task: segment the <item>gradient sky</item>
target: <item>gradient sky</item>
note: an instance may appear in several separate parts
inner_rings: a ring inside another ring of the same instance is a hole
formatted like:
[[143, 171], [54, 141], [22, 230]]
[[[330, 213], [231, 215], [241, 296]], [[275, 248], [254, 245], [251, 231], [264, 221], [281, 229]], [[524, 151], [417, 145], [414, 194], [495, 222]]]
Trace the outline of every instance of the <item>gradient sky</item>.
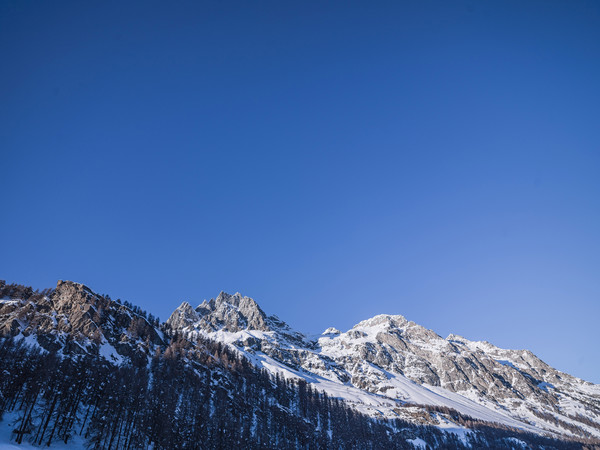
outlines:
[[253, 296], [268, 314], [276, 314], [302, 332], [317, 333], [332, 325], [343, 330], [378, 313], [401, 314], [445, 336], [451, 332], [509, 348], [527, 348], [555, 367], [599, 384], [600, 378], [600, 5], [597, 1], [223, 2], [36, 2], [9, 0], [0, 2], [0, 198], [4, 215], [0, 222], [0, 278], [44, 289], [64, 278], [82, 282], [99, 292], [130, 301], [165, 319], [185, 299], [194, 305], [223, 291]]

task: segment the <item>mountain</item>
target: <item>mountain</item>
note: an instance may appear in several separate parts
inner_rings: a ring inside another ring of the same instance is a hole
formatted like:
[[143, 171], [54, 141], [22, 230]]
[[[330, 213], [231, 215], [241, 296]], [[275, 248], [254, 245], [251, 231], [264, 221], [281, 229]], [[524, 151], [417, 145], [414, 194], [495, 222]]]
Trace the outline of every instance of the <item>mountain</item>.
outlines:
[[164, 345], [162, 333], [142, 315], [127, 307], [95, 293], [83, 284], [62, 281], [58, 281], [56, 288], [46, 293], [17, 292], [12, 293], [4, 286], [4, 299], [0, 305], [0, 334], [6, 336], [26, 335], [30, 343], [36, 343], [47, 351], [57, 351], [69, 354], [84, 354], [101, 355], [112, 361], [120, 362], [126, 357], [138, 364], [145, 364], [157, 346]]
[[343, 399], [360, 411], [375, 417], [400, 418], [443, 427], [455, 427], [455, 423], [424, 412], [422, 406], [450, 408], [473, 418], [543, 434], [600, 438], [600, 387], [552, 368], [527, 350], [505, 350], [486, 342], [475, 342], [453, 334], [445, 338], [399, 315], [379, 315], [359, 323], [344, 333], [330, 327], [320, 337], [308, 338], [294, 331], [277, 317], [266, 315], [254, 300], [239, 294], [231, 295], [221, 293], [216, 299], [204, 302], [195, 309], [185, 302], [174, 312], [167, 322], [171, 328], [188, 336], [202, 336], [228, 344], [258, 366], [287, 377], [303, 379], [315, 387]]
[[441, 443], [453, 443], [454, 437], [398, 421], [383, 423], [355, 414], [338, 400], [313, 390], [300, 380], [289, 382], [258, 369], [224, 345], [212, 340], [182, 338], [139, 308], [95, 293], [82, 284], [59, 281], [56, 288], [35, 293], [31, 288], [0, 283], [0, 449], [23, 444], [64, 448], [123, 449], [303, 448], [342, 447], [349, 438], [359, 448], [414, 448], [407, 440], [423, 437]]
[[320, 336], [308, 337], [292, 329], [281, 319], [266, 314], [252, 298], [223, 293], [195, 308], [184, 301], [165, 324], [131, 303], [115, 301], [78, 283], [60, 280], [55, 288], [39, 292], [24, 286], [0, 282], [0, 447], [25, 443], [37, 446], [108, 449], [113, 448], [195, 449], [230, 448], [357, 448], [364, 449], [427, 448], [600, 448], [598, 437], [598, 386], [556, 371], [527, 351], [510, 351], [451, 335], [446, 339], [399, 316], [378, 316], [360, 323], [345, 333], [330, 327]]

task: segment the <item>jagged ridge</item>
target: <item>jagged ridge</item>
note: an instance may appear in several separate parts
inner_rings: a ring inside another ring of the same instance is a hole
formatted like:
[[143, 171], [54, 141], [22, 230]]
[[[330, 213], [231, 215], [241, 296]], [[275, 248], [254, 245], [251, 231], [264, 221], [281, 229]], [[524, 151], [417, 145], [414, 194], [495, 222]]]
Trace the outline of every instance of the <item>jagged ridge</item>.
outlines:
[[189, 335], [199, 334], [219, 340], [236, 348], [260, 366], [293, 377], [299, 377], [352, 403], [361, 411], [377, 415], [412, 418], [403, 405], [415, 403], [454, 408], [478, 419], [499, 422], [536, 432], [600, 437], [600, 387], [553, 369], [527, 350], [505, 350], [484, 342], [474, 342], [451, 334], [447, 339], [399, 315], [379, 315], [363, 321], [344, 333], [330, 328], [315, 340], [309, 340], [300, 333], [290, 333], [290, 327], [279, 320], [276, 327], [269, 326], [269, 319], [253, 300], [238, 294], [231, 296], [222, 292], [215, 300], [204, 302], [191, 314], [189, 305], [181, 312], [179, 307], [167, 322], [172, 328]]
[[[598, 387], [552, 369], [528, 351], [503, 350], [484, 342], [475, 342], [453, 335], [445, 339], [401, 316], [380, 315], [361, 322], [345, 333], [329, 328], [322, 336], [311, 339], [295, 331], [275, 316], [267, 316], [253, 299], [237, 294], [221, 293], [216, 299], [204, 302], [195, 309], [184, 301], [162, 328], [169, 334], [189, 336], [193, 342], [204, 336], [227, 344], [257, 366], [278, 374], [306, 381], [318, 390], [345, 400], [356, 409], [378, 417], [397, 418], [454, 430], [476, 422], [471, 417], [539, 433], [549, 432], [586, 438], [598, 435]], [[24, 337], [28, 342], [63, 355], [85, 354], [103, 357], [112, 364], [132, 364], [144, 368], [156, 352], [172, 353], [172, 347], [165, 349], [165, 338], [160, 330], [132, 309], [94, 293], [84, 285], [60, 281], [54, 291], [41, 294], [29, 293], [0, 300], [0, 330], [4, 336]]]

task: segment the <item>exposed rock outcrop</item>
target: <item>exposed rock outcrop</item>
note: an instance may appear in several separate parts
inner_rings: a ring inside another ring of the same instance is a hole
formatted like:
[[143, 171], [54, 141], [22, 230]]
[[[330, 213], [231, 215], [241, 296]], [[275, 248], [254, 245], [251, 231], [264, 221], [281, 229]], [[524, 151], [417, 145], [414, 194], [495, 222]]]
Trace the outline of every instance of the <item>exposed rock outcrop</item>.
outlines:
[[14, 298], [0, 302], [0, 333], [4, 336], [33, 336], [41, 347], [54, 351], [61, 350], [66, 353], [80, 353], [103, 354], [103, 348], [107, 348], [114, 358], [125, 357], [136, 363], [145, 364], [155, 345], [161, 345], [163, 341], [158, 331], [142, 315], [135, 313], [127, 307], [95, 293], [83, 284], [62, 280], [57, 283], [56, 289], [48, 296], [44, 295], [31, 296], [27, 299]]

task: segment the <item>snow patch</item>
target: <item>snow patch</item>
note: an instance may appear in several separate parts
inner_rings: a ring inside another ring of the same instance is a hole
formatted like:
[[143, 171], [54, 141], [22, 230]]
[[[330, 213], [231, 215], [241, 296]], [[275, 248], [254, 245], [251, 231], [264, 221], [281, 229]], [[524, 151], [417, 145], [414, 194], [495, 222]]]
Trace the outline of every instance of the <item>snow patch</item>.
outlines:
[[413, 439], [407, 439], [407, 442], [411, 444], [414, 447], [418, 449], [426, 449], [428, 446], [427, 442], [420, 438], [417, 438]]

